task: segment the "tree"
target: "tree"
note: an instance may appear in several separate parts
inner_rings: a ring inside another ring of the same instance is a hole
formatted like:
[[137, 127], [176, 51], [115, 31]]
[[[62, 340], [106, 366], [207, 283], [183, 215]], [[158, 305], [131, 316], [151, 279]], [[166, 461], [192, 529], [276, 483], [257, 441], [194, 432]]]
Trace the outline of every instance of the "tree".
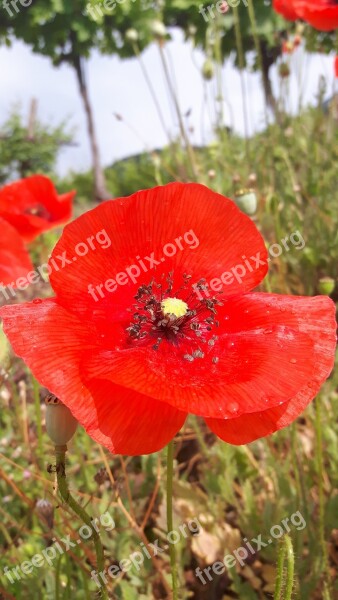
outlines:
[[71, 2], [67, 0], [41, 0], [26, 8], [22, 7], [16, 12], [12, 4], [8, 2], [9, 12], [5, 10], [5, 6], [1, 7], [0, 37], [5, 43], [10, 44], [12, 38], [21, 39], [31, 47], [33, 51], [50, 57], [55, 66], [67, 63], [74, 68], [76, 75], [86, 115], [92, 158], [95, 187], [95, 196], [97, 200], [103, 200], [110, 196], [106, 188], [105, 179], [101, 165], [92, 109], [85, 74], [85, 62], [90, 54], [91, 49], [97, 45], [100, 32], [96, 22], [87, 17], [85, 10], [87, 3], [83, 0], [75, 0]]
[[37, 102], [32, 100], [28, 123], [24, 125], [19, 108], [15, 107], [11, 112], [8, 118], [0, 128], [0, 185], [12, 179], [25, 177], [35, 173], [43, 173], [47, 175], [54, 175], [57, 156], [61, 146], [72, 144], [72, 133], [67, 133], [64, 122], [54, 127], [43, 124], [37, 118], [36, 112]]

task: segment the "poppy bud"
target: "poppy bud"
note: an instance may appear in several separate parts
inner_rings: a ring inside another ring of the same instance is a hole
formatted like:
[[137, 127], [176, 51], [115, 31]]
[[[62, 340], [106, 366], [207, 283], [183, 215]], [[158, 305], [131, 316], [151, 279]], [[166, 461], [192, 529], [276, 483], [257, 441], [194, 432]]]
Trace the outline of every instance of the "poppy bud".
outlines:
[[318, 285], [318, 290], [320, 294], [327, 295], [331, 295], [335, 288], [335, 280], [329, 277], [324, 277], [319, 280]]
[[125, 39], [129, 42], [137, 42], [139, 38], [139, 37], [138, 33], [136, 29], [130, 28], [125, 33]]
[[257, 209], [257, 197], [255, 192], [251, 189], [243, 189], [236, 192], [235, 197], [235, 202], [238, 207], [243, 212], [248, 215], [254, 215]]
[[210, 80], [213, 78], [214, 74], [214, 66], [211, 60], [209, 59], [207, 59], [204, 63], [202, 69], [202, 75], [205, 80]]
[[167, 35], [167, 31], [165, 26], [162, 22], [158, 20], [154, 20], [151, 25], [151, 29], [154, 36], [158, 38], [163, 38]]
[[77, 421], [73, 416], [69, 409], [63, 404], [60, 401], [57, 397], [50, 393], [45, 399], [46, 407], [46, 429], [49, 436], [56, 446], [62, 446], [67, 444], [73, 436], [77, 427]]
[[53, 526], [54, 514], [54, 509], [52, 505], [48, 500], [44, 499], [39, 499], [36, 504], [36, 510], [38, 514], [44, 518], [47, 522], [50, 528], [54, 527]]

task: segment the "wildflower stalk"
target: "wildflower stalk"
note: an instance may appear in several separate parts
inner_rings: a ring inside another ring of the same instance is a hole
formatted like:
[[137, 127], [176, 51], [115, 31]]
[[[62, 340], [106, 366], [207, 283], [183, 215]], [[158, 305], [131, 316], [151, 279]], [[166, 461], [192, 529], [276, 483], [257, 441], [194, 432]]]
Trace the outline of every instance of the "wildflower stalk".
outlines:
[[[174, 451], [173, 440], [168, 444], [167, 451], [167, 520], [167, 527], [168, 533], [173, 531], [173, 471]], [[173, 600], [178, 600], [178, 583], [177, 562], [175, 545], [170, 543], [169, 547], [172, 583]]]
[[42, 427], [41, 406], [40, 402], [39, 385], [35, 378], [32, 376], [32, 381], [34, 402], [36, 425], [36, 429], [38, 445], [38, 453], [39, 465], [43, 456], [43, 444]]
[[[248, 4], [248, 13], [251, 25], [254, 43], [257, 56], [258, 63], [261, 71], [262, 76], [264, 79], [264, 68], [262, 50], [259, 38], [253, 0], [247, 0]], [[268, 126], [268, 114], [267, 105], [265, 101], [265, 117], [266, 123]]]
[[[99, 534], [97, 532], [92, 526], [92, 522], [90, 517], [86, 511], [81, 506], [70, 493], [66, 476], [66, 457], [67, 447], [66, 445], [60, 446], [55, 445], [56, 471], [58, 488], [63, 501], [72, 509], [85, 524], [91, 528], [92, 532], [91, 538], [87, 538], [93, 540], [95, 548], [97, 561], [97, 571], [99, 572], [104, 571], [104, 553]], [[101, 600], [108, 600], [106, 587], [104, 585], [101, 589]]]
[[173, 102], [178, 121], [181, 137], [183, 141], [187, 151], [187, 156], [190, 166], [192, 175], [194, 180], [198, 181], [198, 171], [192, 146], [191, 146], [189, 138], [186, 132], [183, 120], [181, 111], [176, 93], [172, 83], [165, 55], [162, 44], [160, 42], [158, 45], [160, 56], [161, 61], [166, 81], [168, 86], [169, 92]]
[[[315, 422], [316, 444], [316, 463], [318, 478], [319, 513], [319, 536], [322, 554], [322, 566], [325, 577], [328, 579], [329, 573], [327, 548], [325, 538], [325, 504], [323, 480], [324, 466], [323, 455], [321, 414], [320, 397], [318, 396], [315, 400]], [[327, 600], [330, 600], [331, 597], [329, 589], [328, 581], [324, 581], [324, 589]]]
[[[294, 583], [294, 553], [291, 538], [287, 535], [285, 535], [278, 554], [277, 569], [276, 586], [275, 584], [274, 600], [292, 600], [292, 595]], [[286, 570], [284, 568], [286, 558]]]
[[238, 58], [238, 64], [240, 72], [240, 76], [242, 97], [242, 103], [245, 135], [246, 157], [249, 162], [249, 136], [248, 117], [246, 99], [246, 89], [244, 76], [245, 60], [242, 37], [241, 32], [240, 25], [240, 21], [238, 7], [234, 6], [233, 11], [234, 16], [235, 36]]

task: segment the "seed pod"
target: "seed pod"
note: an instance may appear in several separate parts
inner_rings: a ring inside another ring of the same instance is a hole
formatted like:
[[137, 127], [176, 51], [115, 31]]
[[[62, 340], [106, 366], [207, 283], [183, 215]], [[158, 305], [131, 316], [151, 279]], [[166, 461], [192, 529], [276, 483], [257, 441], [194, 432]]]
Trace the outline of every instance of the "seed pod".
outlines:
[[167, 30], [165, 26], [162, 22], [158, 20], [154, 20], [151, 25], [151, 30], [154, 36], [158, 38], [165, 38], [167, 34]]
[[49, 436], [56, 446], [62, 446], [67, 444], [73, 436], [76, 430], [78, 422], [73, 416], [69, 409], [63, 404], [60, 401], [57, 397], [50, 393], [45, 399], [46, 407], [46, 429]]
[[327, 295], [331, 295], [335, 288], [335, 280], [329, 277], [324, 277], [319, 280], [318, 285], [318, 290], [320, 294]]
[[139, 38], [139, 35], [136, 29], [132, 28], [129, 28], [125, 33], [125, 37], [126, 41], [131, 42], [137, 42]]
[[211, 60], [209, 59], [207, 59], [204, 63], [202, 69], [202, 75], [205, 80], [210, 80], [213, 78], [214, 74], [214, 66]]
[[237, 192], [234, 200], [236, 204], [245, 214], [250, 215], [254, 215], [257, 209], [257, 197], [255, 191], [251, 189], [242, 189]]

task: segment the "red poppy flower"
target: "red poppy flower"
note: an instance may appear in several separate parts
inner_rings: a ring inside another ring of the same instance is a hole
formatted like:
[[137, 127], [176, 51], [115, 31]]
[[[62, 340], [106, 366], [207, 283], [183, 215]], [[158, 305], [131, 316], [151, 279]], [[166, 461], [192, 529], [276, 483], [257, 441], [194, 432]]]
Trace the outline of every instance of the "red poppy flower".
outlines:
[[14, 228], [0, 217], [0, 287], [12, 284], [20, 277], [25, 277], [32, 269], [32, 265], [28, 254], [24, 246], [23, 240]]
[[43, 232], [63, 224], [71, 219], [72, 202], [75, 192], [70, 192], [62, 195], [58, 195], [53, 184], [47, 177], [39, 175], [35, 175], [7, 185], [0, 190], [0, 216], [10, 223], [15, 228], [25, 241], [30, 241], [34, 239]]
[[294, 21], [298, 19], [299, 17], [293, 6], [293, 0], [273, 0], [273, 8], [276, 12], [280, 14], [287, 20]]
[[336, 56], [335, 59], [334, 63], [334, 67], [335, 77], [338, 78], [338, 56]]
[[[335, 306], [328, 297], [307, 298], [248, 292], [261, 282], [267, 271], [268, 258], [264, 242], [255, 225], [233, 202], [200, 185], [175, 183], [104, 203], [67, 225], [49, 261], [53, 268], [61, 255], [68, 260], [63, 269], [54, 269], [50, 277], [56, 297], [15, 306], [5, 306], [0, 311], [6, 332], [16, 353], [26, 361], [39, 381], [63, 402], [94, 439], [114, 452], [132, 455], [154, 452], [164, 446], [182, 426], [188, 413], [202, 416], [219, 437], [234, 444], [243, 444], [285, 427], [299, 415], [315, 395], [333, 367], [335, 344]], [[82, 259], [73, 251], [81, 249]]]
[[338, 26], [338, 4], [337, 0], [292, 0], [292, 4], [294, 9], [298, 15], [298, 17], [308, 22], [313, 27], [321, 31], [330, 31], [336, 29]]

